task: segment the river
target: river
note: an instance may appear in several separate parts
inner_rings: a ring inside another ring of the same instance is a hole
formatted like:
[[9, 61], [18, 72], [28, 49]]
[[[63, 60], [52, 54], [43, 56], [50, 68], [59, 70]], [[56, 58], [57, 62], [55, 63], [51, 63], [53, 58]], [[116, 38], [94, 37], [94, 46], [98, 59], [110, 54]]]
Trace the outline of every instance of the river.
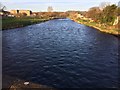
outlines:
[[15, 77], [40, 84], [46, 85], [57, 88], [68, 88], [66, 87], [72, 88], [91, 87], [95, 88], [104, 87], [117, 87], [118, 85], [118, 44], [120, 41], [120, 39], [112, 35], [106, 34], [94, 29], [95, 28], [88, 27], [84, 25], [76, 23], [68, 19], [54, 19], [56, 20], [52, 20], [45, 22], [41, 23], [20, 28], [13, 29], [9, 30], [4, 30], [3, 33], [3, 75], [7, 75]]

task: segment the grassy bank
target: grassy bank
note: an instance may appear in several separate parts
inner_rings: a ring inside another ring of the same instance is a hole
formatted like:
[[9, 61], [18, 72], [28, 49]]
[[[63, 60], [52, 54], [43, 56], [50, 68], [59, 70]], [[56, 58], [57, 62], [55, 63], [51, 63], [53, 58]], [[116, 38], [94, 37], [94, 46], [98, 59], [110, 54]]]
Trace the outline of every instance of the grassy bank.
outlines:
[[119, 36], [120, 36], [120, 32], [119, 28], [108, 28], [111, 26], [106, 26], [99, 24], [95, 22], [90, 22], [89, 20], [75, 19], [74, 21], [78, 23], [86, 25], [94, 28], [102, 32], [114, 35]]
[[26, 17], [22, 18], [24, 17], [18, 18], [14, 18], [16, 17], [12, 18], [2, 18], [2, 30], [10, 29], [14, 28], [23, 27], [25, 26], [34, 24], [46, 21], [50, 20], [50, 18], [42, 19], [38, 18]]

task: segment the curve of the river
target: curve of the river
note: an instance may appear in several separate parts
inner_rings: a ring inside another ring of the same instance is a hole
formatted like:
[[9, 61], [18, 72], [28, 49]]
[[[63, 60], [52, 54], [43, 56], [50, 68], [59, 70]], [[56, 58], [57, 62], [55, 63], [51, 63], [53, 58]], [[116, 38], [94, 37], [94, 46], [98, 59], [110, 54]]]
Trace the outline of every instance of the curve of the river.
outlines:
[[55, 19], [57, 20], [52, 20], [42, 23], [25, 27], [21, 28], [14, 29], [8, 30], [3, 31], [3, 74], [12, 76], [16, 77], [33, 82], [42, 84], [57, 88], [74, 87], [117, 87], [118, 81], [118, 44], [120, 41], [117, 37], [107, 34], [99, 32], [99, 31], [89, 27], [74, 22], [68, 19]]

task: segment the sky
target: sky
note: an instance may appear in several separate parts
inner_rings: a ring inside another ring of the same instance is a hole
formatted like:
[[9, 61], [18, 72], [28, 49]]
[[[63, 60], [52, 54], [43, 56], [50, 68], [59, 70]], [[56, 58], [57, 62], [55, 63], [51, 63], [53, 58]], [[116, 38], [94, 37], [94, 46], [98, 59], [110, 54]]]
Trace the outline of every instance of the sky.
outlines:
[[120, 1], [118, 0], [0, 0], [1, 3], [6, 6], [7, 10], [18, 9], [25, 9], [35, 11], [47, 11], [47, 7], [50, 6], [52, 6], [54, 11], [65, 11], [72, 10], [85, 11], [89, 9], [90, 7], [99, 6], [101, 2], [111, 2], [109, 3], [113, 4], [111, 3], [116, 4]]

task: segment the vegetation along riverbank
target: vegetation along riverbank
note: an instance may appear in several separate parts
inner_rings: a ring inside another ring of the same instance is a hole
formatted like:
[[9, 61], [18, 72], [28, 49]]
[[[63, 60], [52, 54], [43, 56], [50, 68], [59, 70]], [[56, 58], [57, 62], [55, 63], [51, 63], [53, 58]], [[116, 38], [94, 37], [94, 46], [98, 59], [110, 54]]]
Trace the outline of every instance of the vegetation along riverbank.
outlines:
[[106, 26], [99, 24], [95, 22], [89, 22], [86, 20], [79, 19], [77, 20], [72, 20], [78, 23], [83, 24], [87, 26], [92, 27], [104, 33], [106, 33], [111, 34], [116, 36], [120, 36], [120, 32], [118, 26], [114, 27]]
[[25, 17], [23, 18], [24, 17], [20, 18], [12, 17], [14, 18], [3, 18], [2, 21], [2, 30], [12, 29], [13, 28], [24, 27], [25, 26], [34, 24], [47, 21], [51, 19], [51, 18], [40, 19], [38, 18]]
[[72, 15], [72, 17], [69, 17], [74, 21], [78, 23], [82, 24], [95, 28], [100, 31], [106, 33], [112, 34], [113, 35], [120, 36], [120, 22], [119, 24], [120, 20], [120, 7], [117, 6], [113, 4], [114, 5], [109, 5], [105, 7], [102, 9], [101, 9], [98, 7], [94, 7], [90, 8], [87, 12], [82, 13], [82, 15], [78, 15], [74, 16], [74, 19]]
[[21, 27], [25, 26], [42, 22], [47, 21], [52, 19], [61, 18], [70, 18], [70, 19], [75, 21], [75, 22], [89, 26], [95, 28], [100, 31], [106, 33], [118, 36], [120, 36], [120, 6], [114, 5], [116, 4], [112, 4], [110, 5], [106, 5], [101, 8], [99, 7], [92, 7], [87, 11], [74, 11], [58, 12], [32, 12], [29, 10], [24, 10], [24, 12], [20, 10], [13, 10], [9, 12], [5, 11], [3, 12], [3, 9], [2, 12], [3, 14], [1, 15], [3, 16], [2, 21], [2, 30], [4, 30], [14, 28]]
[[5, 30], [14, 28], [23, 27], [29, 25], [38, 23], [43, 22], [54, 19], [62, 18], [66, 18], [65, 14], [63, 13], [65, 12], [34, 12], [28, 16], [24, 13], [20, 14], [22, 13], [14, 14], [9, 13], [11, 12], [5, 12], [5, 13], [0, 20], [1, 23], [2, 21], [2, 30]]

